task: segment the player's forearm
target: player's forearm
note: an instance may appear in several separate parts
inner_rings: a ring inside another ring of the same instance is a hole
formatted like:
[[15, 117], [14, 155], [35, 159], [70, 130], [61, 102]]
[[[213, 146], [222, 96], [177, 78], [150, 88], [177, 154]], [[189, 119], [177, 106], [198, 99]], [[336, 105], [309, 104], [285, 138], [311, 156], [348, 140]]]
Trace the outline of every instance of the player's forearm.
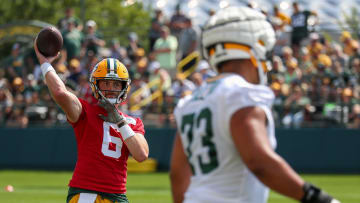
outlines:
[[177, 181], [176, 184], [172, 181], [171, 183], [172, 195], [173, 199], [173, 203], [182, 203], [184, 199], [184, 195], [185, 191], [182, 186], [183, 185], [180, 185]]
[[190, 177], [184, 177], [184, 174], [179, 171], [178, 172], [174, 172], [172, 169], [170, 172], [171, 188], [173, 200], [174, 203], [182, 203], [184, 199], [184, 195], [188, 187], [189, 183]]
[[52, 65], [48, 66], [48, 72], [42, 64], [42, 69], [44, 78], [52, 97], [55, 101], [62, 109], [66, 114], [67, 118], [72, 122], [76, 122], [78, 119], [81, 113], [82, 109], [82, 107], [77, 97], [66, 89], [65, 85], [63, 82], [52, 67]]
[[134, 159], [138, 161], [139, 162], [145, 161], [148, 158], [149, 150], [148, 144], [146, 140], [142, 134], [136, 133], [135, 135], [127, 139], [125, 139], [125, 142], [128, 148]]
[[262, 163], [252, 167], [250, 170], [256, 175], [259, 180], [272, 189], [282, 194], [295, 199], [300, 200], [304, 195], [303, 187], [304, 183], [303, 179], [284, 161], [281, 157], [274, 153], [267, 161], [261, 160]]
[[56, 73], [55, 71], [49, 71], [45, 76], [45, 81], [51, 94], [55, 100], [56, 100], [63, 96], [64, 92], [66, 92], [67, 91], [64, 83], [63, 82]]
[[189, 186], [192, 173], [191, 170], [190, 166], [188, 162], [187, 157], [184, 152], [184, 150], [182, 146], [182, 142], [178, 131], [176, 136], [171, 157], [170, 168], [170, 172], [171, 188], [172, 192], [173, 200], [175, 203], [179, 203], [183, 202], [184, 198], [184, 195], [186, 191]]

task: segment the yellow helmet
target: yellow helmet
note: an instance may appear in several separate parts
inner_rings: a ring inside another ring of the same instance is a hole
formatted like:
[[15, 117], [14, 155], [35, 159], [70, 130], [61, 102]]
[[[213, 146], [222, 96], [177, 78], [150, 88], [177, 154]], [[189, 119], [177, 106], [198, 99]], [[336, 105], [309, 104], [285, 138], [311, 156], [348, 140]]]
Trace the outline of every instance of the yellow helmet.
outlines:
[[121, 102], [125, 100], [128, 92], [131, 80], [130, 80], [128, 71], [126, 67], [119, 60], [112, 58], [105, 58], [96, 64], [92, 71], [90, 78], [90, 82], [93, 94], [97, 100], [101, 97], [105, 98], [98, 86], [98, 80], [115, 80], [122, 81], [122, 89], [118, 91], [119, 93], [117, 97], [117, 98], [112, 99], [108, 99], [111, 103], [116, 104]]

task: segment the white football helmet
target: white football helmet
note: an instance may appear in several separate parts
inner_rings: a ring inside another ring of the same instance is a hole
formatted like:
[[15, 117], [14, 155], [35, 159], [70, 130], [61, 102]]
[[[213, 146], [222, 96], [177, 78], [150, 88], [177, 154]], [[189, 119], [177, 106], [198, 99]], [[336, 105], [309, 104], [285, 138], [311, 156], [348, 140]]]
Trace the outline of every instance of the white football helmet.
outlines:
[[266, 72], [271, 69], [270, 59], [272, 56], [272, 51], [276, 40], [274, 31], [270, 23], [266, 19], [265, 15], [253, 9], [246, 7], [228, 7], [219, 11], [213, 16], [209, 20], [205, 26], [202, 35], [202, 49], [203, 55], [210, 63], [217, 73], [218, 65], [223, 62], [234, 59], [250, 59], [256, 68], [257, 66], [258, 68], [260, 84], [266, 84]]

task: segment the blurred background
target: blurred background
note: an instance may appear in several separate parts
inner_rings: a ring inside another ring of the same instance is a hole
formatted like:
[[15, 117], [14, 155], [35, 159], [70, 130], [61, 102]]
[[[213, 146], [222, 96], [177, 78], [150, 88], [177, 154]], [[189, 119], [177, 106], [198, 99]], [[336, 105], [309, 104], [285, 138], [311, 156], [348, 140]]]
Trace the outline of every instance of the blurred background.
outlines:
[[177, 66], [180, 61], [195, 51], [199, 51], [201, 30], [207, 19], [219, 9], [231, 5], [246, 5], [262, 11], [274, 27], [278, 40], [274, 50], [273, 61], [273, 69], [269, 75], [269, 84], [278, 96], [274, 108], [277, 126], [287, 128], [316, 127], [329, 127], [358, 128], [360, 124], [359, 85], [360, 62], [358, 37], [360, 33], [359, 20], [359, 2], [346, 0], [298, 1], [299, 11], [307, 14], [306, 23], [294, 43], [291, 37], [295, 25], [291, 20], [294, 13], [293, 1], [211, 1], [193, 0], [171, 1], [161, 0], [145, 1], [89, 0], [37, 1], [16, 0], [0, 3], [1, 16], [0, 23], [0, 126], [25, 128], [31, 126], [52, 127], [69, 126], [63, 113], [54, 103], [42, 81], [38, 62], [33, 51], [33, 39], [44, 26], [56, 25], [63, 34], [64, 44], [61, 56], [53, 65], [68, 87], [80, 97], [94, 102], [87, 78], [93, 67], [102, 57], [113, 57], [119, 59], [129, 69], [132, 85], [127, 101], [122, 106], [122, 110], [131, 115], [141, 117], [147, 125], [174, 127], [172, 111], [178, 99], [189, 93], [214, 74], [209, 65], [198, 56], [190, 66], [195, 66], [190, 74], [180, 78], [177, 74]]
[[[277, 39], [272, 58], [273, 69], [268, 73], [268, 82], [276, 97], [273, 111], [276, 123], [279, 146], [277, 150], [296, 170], [305, 173], [358, 174], [351, 178], [357, 182], [351, 184], [351, 188], [360, 191], [360, 149], [358, 145], [360, 141], [360, 52], [359, 48], [360, 26], [360, 0], [301, 0], [297, 1], [285, 0], [149, 0], [60, 0], [56, 1], [34, 0], [0, 1], [0, 139], [0, 169], [72, 170], [76, 160], [76, 145], [71, 126], [67, 123], [65, 115], [51, 98], [42, 78], [41, 70], [33, 49], [33, 41], [40, 29], [53, 24], [62, 32], [64, 43], [60, 57], [52, 64], [68, 88], [78, 96], [91, 102], [95, 102], [88, 81], [93, 66], [104, 57], [118, 58], [128, 68], [132, 82], [127, 101], [120, 108], [129, 115], [140, 118], [144, 121], [152, 162], [147, 166], [129, 164], [129, 171], [159, 171], [167, 173], [175, 127], [173, 110], [178, 100], [205, 83], [206, 79], [215, 75], [208, 63], [202, 59], [200, 52], [200, 34], [205, 23], [218, 9], [228, 6], [245, 5], [256, 9], [265, 14], [275, 30]], [[360, 196], [349, 192], [347, 202], [360, 202]], [[2, 177], [11, 182], [11, 171]], [[167, 185], [165, 202], [169, 202], [168, 181]], [[7, 185], [2, 180], [0, 170], [0, 186]], [[336, 191], [336, 183], [328, 188]], [[275, 202], [282, 202], [275, 197]]]

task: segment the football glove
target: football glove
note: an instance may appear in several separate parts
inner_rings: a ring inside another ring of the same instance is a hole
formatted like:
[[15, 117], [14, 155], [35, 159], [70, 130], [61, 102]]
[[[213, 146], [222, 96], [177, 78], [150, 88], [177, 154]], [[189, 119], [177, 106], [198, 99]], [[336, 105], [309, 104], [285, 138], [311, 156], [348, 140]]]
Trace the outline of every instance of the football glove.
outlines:
[[305, 183], [303, 187], [304, 193], [305, 193], [302, 199], [301, 198], [301, 203], [339, 203], [341, 202], [337, 200], [332, 197], [324, 191], [323, 191], [319, 188], [309, 183]]
[[124, 118], [118, 111], [114, 104], [110, 103], [110, 101], [109, 100], [105, 98], [101, 98], [100, 100], [99, 98], [99, 106], [103, 108], [107, 111], [108, 115], [106, 116], [99, 114], [99, 117], [103, 120], [107, 122], [113, 123], [117, 125], [120, 128], [126, 124], [126, 122]]

